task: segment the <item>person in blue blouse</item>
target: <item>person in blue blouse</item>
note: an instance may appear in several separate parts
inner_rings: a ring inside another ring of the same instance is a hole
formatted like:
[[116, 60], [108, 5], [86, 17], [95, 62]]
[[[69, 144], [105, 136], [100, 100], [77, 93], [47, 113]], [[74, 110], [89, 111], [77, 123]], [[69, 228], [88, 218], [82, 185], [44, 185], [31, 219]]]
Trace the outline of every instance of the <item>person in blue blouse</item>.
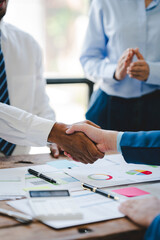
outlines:
[[[75, 124], [70, 127], [66, 132], [68, 134], [72, 134], [77, 131], [85, 133], [97, 146], [100, 151], [104, 153], [107, 152], [121, 152], [124, 158], [127, 163], [139, 163], [156, 165], [160, 165], [160, 131], [136, 132], [124, 132], [110, 131], [99, 129], [87, 124]], [[125, 202], [120, 205], [120, 211], [123, 213], [136, 223], [148, 228], [145, 235], [144, 240], [160, 240], [160, 199], [155, 198], [150, 198], [129, 200]], [[72, 157], [66, 153], [65, 153], [68, 157]]]
[[90, 12], [89, 22], [80, 60], [86, 76], [88, 78], [94, 82], [99, 82], [100, 87], [97, 91], [93, 93], [88, 110], [86, 114], [86, 118], [106, 129], [122, 131], [159, 130], [160, 114], [159, 108], [160, 102], [160, 28], [158, 23], [160, 22], [160, 0], [92, 0]]

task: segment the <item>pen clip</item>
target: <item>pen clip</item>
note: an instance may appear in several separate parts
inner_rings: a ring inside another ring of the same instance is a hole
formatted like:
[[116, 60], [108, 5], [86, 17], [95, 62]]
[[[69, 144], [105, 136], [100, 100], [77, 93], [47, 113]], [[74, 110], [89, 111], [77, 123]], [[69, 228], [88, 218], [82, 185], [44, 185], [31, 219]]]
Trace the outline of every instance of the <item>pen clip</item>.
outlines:
[[88, 190], [90, 191], [92, 190], [86, 187], [84, 187], [84, 183], [81, 183], [82, 186], [84, 190]]
[[84, 187], [82, 188], [85, 190], [91, 191], [91, 189]]

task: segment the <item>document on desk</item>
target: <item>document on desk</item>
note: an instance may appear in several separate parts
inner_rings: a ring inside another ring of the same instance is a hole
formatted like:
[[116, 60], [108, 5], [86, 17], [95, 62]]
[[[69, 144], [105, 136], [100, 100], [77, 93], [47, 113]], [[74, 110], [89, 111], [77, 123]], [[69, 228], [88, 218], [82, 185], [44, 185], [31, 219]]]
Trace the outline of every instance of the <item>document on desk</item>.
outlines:
[[32, 190], [37, 190], [58, 189], [68, 189], [71, 191], [80, 190], [82, 189], [81, 184], [78, 180], [70, 176], [62, 171], [58, 171], [52, 167], [46, 164], [42, 165], [40, 165], [32, 166], [33, 169], [46, 175], [54, 179], [59, 183], [57, 184], [53, 184], [46, 181], [42, 179], [28, 173], [28, 168], [30, 167], [22, 167], [18, 168], [4, 169], [0, 170], [0, 200], [10, 199], [17, 198], [21, 196], [25, 196], [27, 191]]
[[21, 171], [15, 168], [11, 168], [13, 169], [4, 169], [0, 170], [0, 200], [11, 199], [23, 196], [24, 194], [23, 189], [25, 185], [25, 180], [23, 171]]
[[[72, 198], [77, 201], [76, 202], [77, 206], [79, 207], [81, 212], [83, 216], [83, 218], [78, 220], [61, 220], [47, 221], [43, 221], [43, 223], [51, 227], [58, 229], [74, 226], [86, 224], [103, 221], [113, 219], [120, 218], [124, 216], [124, 215], [119, 212], [118, 207], [120, 203], [118, 202], [105, 197], [98, 194], [86, 191], [79, 191], [77, 192], [73, 192], [72, 194]], [[33, 216], [33, 214], [26, 199], [22, 200], [12, 201], [8, 202], [8, 204], [16, 209]]]
[[42, 179], [28, 173], [27, 169], [26, 167], [25, 182], [25, 186], [24, 190], [27, 191], [32, 190], [59, 189], [67, 189], [73, 191], [80, 190], [82, 189], [80, 181], [75, 178], [72, 177], [65, 173], [61, 170], [56, 170], [50, 166], [46, 164], [46, 165], [33, 166], [32, 169], [44, 174], [49, 177], [52, 178], [57, 181], [57, 184], [53, 183], [50, 183]]
[[[123, 155], [115, 155], [113, 156], [107, 156], [103, 159], [102, 160], [98, 160], [98, 162], [91, 165], [91, 164], [71, 169], [66, 169], [65, 172], [69, 174], [71, 176], [76, 178], [81, 181], [80, 182], [89, 184], [100, 188], [114, 186], [130, 184], [146, 182], [155, 181], [160, 180], [160, 167], [156, 166], [145, 165], [135, 164], [126, 164], [122, 156]], [[115, 156], [115, 161], [114, 159]]]

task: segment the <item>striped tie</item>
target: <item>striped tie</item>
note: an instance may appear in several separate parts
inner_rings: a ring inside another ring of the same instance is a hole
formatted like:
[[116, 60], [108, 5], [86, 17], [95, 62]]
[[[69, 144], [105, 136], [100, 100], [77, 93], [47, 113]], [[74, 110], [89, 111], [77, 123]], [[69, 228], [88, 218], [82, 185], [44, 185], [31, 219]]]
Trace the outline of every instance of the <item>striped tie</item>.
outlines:
[[[0, 102], [10, 105], [8, 90], [7, 84], [7, 80], [5, 67], [4, 58], [1, 48], [1, 44], [0, 46]], [[11, 155], [16, 145], [8, 142], [0, 138], [0, 153], [1, 151], [4, 155], [9, 156]], [[1, 34], [0, 32], [0, 36], [1, 38]]]

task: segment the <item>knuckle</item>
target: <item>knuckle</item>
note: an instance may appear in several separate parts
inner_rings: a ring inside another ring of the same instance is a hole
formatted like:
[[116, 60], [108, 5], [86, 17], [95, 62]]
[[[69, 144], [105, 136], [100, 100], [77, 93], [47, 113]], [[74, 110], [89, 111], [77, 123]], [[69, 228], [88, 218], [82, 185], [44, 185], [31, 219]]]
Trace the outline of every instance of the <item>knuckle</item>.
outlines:
[[83, 121], [87, 124], [92, 123], [88, 120]]

